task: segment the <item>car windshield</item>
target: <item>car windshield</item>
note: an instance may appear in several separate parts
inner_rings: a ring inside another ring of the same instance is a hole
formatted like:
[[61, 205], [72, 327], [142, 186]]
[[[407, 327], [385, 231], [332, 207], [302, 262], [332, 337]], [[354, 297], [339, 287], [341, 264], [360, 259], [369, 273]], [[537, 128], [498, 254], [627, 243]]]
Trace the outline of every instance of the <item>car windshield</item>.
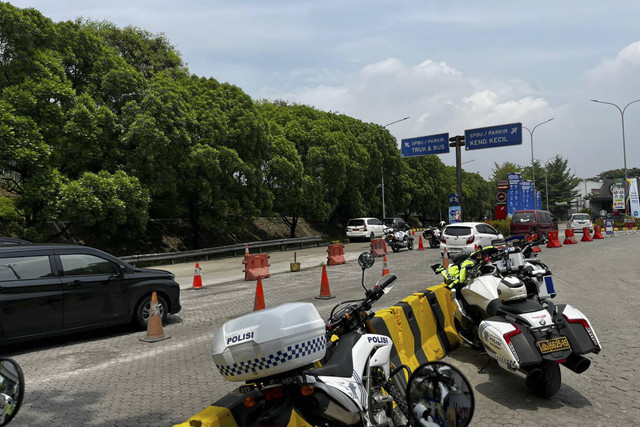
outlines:
[[461, 236], [470, 235], [472, 234], [471, 229], [471, 227], [465, 226], [448, 226], [445, 230], [445, 234], [452, 236]]
[[353, 219], [348, 222], [348, 226], [363, 226], [365, 225], [365, 221], [362, 219]]
[[392, 219], [386, 219], [382, 221], [385, 226], [392, 227], [394, 224], [394, 220]]
[[515, 212], [512, 218], [512, 222], [517, 223], [524, 223], [535, 222], [535, 213], [533, 212]]
[[585, 221], [590, 220], [590, 218], [588, 214], [575, 214], [572, 216], [572, 220], [576, 220]]

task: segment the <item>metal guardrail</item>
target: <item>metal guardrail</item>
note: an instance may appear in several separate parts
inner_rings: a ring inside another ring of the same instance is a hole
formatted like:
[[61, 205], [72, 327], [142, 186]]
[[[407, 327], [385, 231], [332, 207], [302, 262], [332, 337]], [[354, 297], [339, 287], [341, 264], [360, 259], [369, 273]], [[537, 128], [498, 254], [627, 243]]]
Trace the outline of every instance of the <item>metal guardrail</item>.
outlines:
[[275, 247], [280, 247], [280, 251], [284, 251], [286, 247], [297, 245], [301, 249], [306, 245], [313, 243], [320, 247], [323, 239], [318, 235], [313, 237], [309, 237], [286, 239], [281, 239], [266, 241], [258, 241], [241, 244], [230, 245], [212, 248], [208, 248], [181, 252], [174, 252], [134, 255], [119, 257], [119, 258], [131, 264], [150, 261], [171, 261], [171, 264], [175, 264], [177, 259], [201, 259], [208, 260], [209, 255], [232, 253], [234, 257], [238, 251], [243, 255], [247, 245], [251, 251], [251, 248], [260, 252], [262, 248]]

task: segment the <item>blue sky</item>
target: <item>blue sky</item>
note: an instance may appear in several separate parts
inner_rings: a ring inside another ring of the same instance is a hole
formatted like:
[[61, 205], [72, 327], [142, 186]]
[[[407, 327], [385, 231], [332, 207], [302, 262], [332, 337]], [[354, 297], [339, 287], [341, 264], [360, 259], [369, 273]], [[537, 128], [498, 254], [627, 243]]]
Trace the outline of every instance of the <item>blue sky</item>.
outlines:
[[[640, 1], [438, 1], [372, 0], [220, 1], [22, 0], [9, 2], [19, 8], [33, 7], [56, 22], [75, 19], [108, 20], [122, 27], [130, 25], [165, 34], [180, 53], [192, 73], [237, 85], [255, 99], [282, 99], [344, 114], [383, 125], [407, 116], [408, 120], [389, 126], [389, 131], [398, 139], [443, 133], [463, 134], [465, 129], [519, 122], [530, 129], [549, 118], [555, 119], [534, 130], [534, 158], [545, 161], [558, 154], [566, 158], [577, 177], [588, 178], [606, 170], [624, 167], [621, 116], [617, 108], [588, 101], [595, 98], [621, 106], [640, 98]], [[488, 178], [495, 163], [510, 161], [524, 165], [531, 162], [531, 136], [523, 130], [523, 145], [462, 152], [463, 168]], [[630, 106], [624, 114], [627, 167], [640, 167], [640, 102]], [[455, 165], [454, 152], [440, 155], [445, 164]]]

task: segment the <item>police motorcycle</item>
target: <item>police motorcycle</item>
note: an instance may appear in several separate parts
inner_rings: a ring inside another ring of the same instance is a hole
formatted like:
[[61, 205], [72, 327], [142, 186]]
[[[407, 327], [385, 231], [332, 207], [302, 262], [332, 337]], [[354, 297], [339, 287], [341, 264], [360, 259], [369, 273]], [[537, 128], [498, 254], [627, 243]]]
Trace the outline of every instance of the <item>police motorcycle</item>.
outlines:
[[385, 232], [384, 237], [386, 244], [390, 246], [394, 252], [399, 252], [401, 248], [406, 248], [409, 250], [413, 250], [414, 244], [414, 238], [408, 232], [392, 228], [385, 228]]
[[438, 248], [441, 242], [440, 238], [445, 225], [445, 221], [441, 221], [436, 229], [430, 227], [424, 230], [423, 234], [423, 238], [428, 242], [431, 248]]
[[409, 416], [404, 388], [398, 374], [409, 367], [401, 366], [391, 369], [390, 356], [393, 344], [391, 338], [374, 333], [369, 320], [373, 316], [372, 305], [392, 288], [398, 278], [391, 274], [381, 277], [371, 290], [364, 286], [364, 272], [374, 264], [374, 257], [367, 252], [360, 255], [358, 261], [362, 269], [362, 285], [366, 292], [363, 299], [347, 301], [334, 306], [326, 326], [312, 303], [288, 303], [272, 308], [260, 310], [226, 322], [213, 336], [212, 358], [223, 377], [230, 381], [245, 381], [244, 385], [231, 394], [244, 397], [245, 408], [233, 416], [239, 426], [286, 425], [293, 421], [299, 425], [328, 426], [332, 425], [391, 426], [405, 425]]
[[0, 357], [0, 426], [6, 425], [14, 419], [18, 412], [23, 400], [25, 380], [21, 367], [15, 360], [4, 357]]
[[489, 357], [488, 363], [494, 359], [506, 371], [524, 373], [526, 386], [537, 395], [543, 397], [550, 397], [556, 394], [561, 385], [560, 364], [580, 375], [589, 368], [591, 361], [583, 355], [590, 353], [600, 353], [601, 345], [588, 318], [576, 308], [567, 304], [554, 304], [548, 299], [527, 299], [527, 287], [517, 275], [501, 272], [496, 263], [508, 257], [510, 253], [506, 247], [489, 246], [473, 252], [462, 263], [455, 263], [447, 269], [438, 264], [432, 266], [434, 272], [443, 274], [456, 308], [454, 323], [462, 339], [473, 347], [484, 350]]

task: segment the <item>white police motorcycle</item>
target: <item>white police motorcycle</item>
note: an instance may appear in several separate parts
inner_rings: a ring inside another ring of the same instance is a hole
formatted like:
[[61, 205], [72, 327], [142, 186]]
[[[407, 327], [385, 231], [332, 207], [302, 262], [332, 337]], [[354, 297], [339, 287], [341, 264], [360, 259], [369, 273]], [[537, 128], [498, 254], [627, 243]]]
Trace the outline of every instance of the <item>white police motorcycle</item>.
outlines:
[[406, 248], [409, 250], [413, 250], [414, 246], [414, 239], [412, 235], [405, 231], [399, 230], [392, 228], [385, 228], [384, 238], [386, 242], [386, 244], [390, 246], [393, 252], [399, 252], [401, 248]]
[[511, 268], [501, 269], [501, 262], [509, 258], [512, 253], [506, 246], [481, 248], [471, 254], [462, 262], [457, 261], [447, 269], [438, 264], [432, 266], [434, 272], [444, 274], [446, 284], [452, 292], [452, 299], [456, 307], [454, 323], [461, 337], [471, 346], [485, 350], [490, 359], [496, 361], [501, 368], [511, 372], [522, 372], [526, 377], [525, 382], [529, 389], [541, 397], [551, 397], [561, 388], [561, 365], [579, 374], [584, 372], [589, 368], [591, 361], [583, 355], [590, 353], [600, 353], [601, 345], [588, 318], [576, 308], [567, 304], [553, 304], [548, 298], [529, 297], [527, 287], [516, 274], [510, 274]]
[[239, 426], [286, 425], [294, 418], [312, 425], [396, 426], [406, 424], [409, 416], [405, 393], [400, 377], [405, 366], [391, 368], [390, 357], [393, 344], [391, 338], [373, 332], [368, 321], [373, 315], [372, 304], [389, 291], [398, 279], [392, 274], [383, 276], [371, 290], [364, 287], [364, 271], [373, 265], [374, 257], [366, 251], [358, 259], [362, 272], [362, 285], [365, 289], [365, 299], [344, 302], [335, 306], [326, 325], [312, 303], [289, 303], [251, 313], [227, 322], [215, 333], [212, 348], [212, 358], [221, 374], [229, 381], [245, 381], [244, 385], [232, 394], [244, 396], [244, 409], [232, 411], [236, 422]]

